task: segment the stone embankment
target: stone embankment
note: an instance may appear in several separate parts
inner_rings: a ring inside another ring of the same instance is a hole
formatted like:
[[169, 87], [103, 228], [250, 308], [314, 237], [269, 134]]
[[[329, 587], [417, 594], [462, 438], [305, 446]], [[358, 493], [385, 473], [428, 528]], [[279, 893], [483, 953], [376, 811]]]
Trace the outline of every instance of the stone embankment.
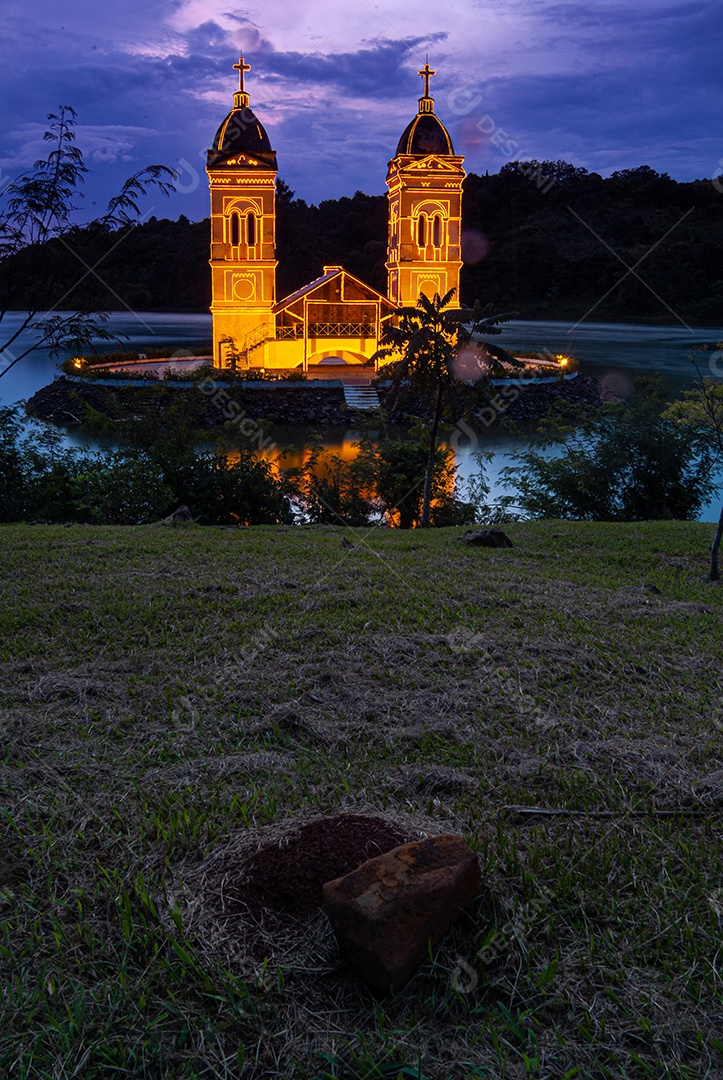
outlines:
[[[512, 379], [501, 385], [493, 385], [485, 390], [481, 390], [479, 403], [473, 410], [474, 421], [486, 428], [508, 425], [532, 426], [540, 423], [557, 403], [564, 401], [581, 413], [597, 409], [605, 402], [620, 400], [595, 379], [587, 375], [579, 374], [573, 379], [542, 384]], [[417, 415], [429, 418], [432, 409], [419, 398], [407, 398], [402, 405], [404, 418], [410, 420]], [[452, 418], [453, 423], [465, 417], [461, 415]]]
[[[61, 377], [39, 390], [27, 403], [29, 415], [61, 425], [86, 423], [99, 413], [106, 421], [117, 424], [163, 413], [184, 394], [189, 396], [191, 421], [201, 428], [219, 428], [242, 417], [284, 426], [317, 427], [351, 426], [354, 414], [345, 404], [342, 384], [324, 385], [318, 382], [300, 383], [230, 383], [206, 381], [198, 384], [146, 381], [115, 383]], [[532, 424], [542, 420], [556, 401], [564, 400], [585, 410], [598, 407], [612, 396], [594, 379], [581, 373], [573, 380], [549, 384], [510, 383], [491, 387], [475, 413], [486, 428], [505, 423]], [[405, 418], [425, 412], [421, 402], [407, 401], [404, 408]], [[385, 388], [380, 387], [380, 398], [384, 404]]]
[[61, 377], [41, 389], [28, 401], [27, 410], [30, 415], [61, 425], [87, 422], [91, 410], [118, 424], [146, 416], [162, 413], [178, 400], [181, 394], [189, 395], [191, 420], [200, 428], [217, 428], [242, 416], [275, 424], [306, 426], [344, 426], [350, 421], [342, 386], [321, 386], [317, 383], [274, 383], [257, 385], [202, 382], [198, 384], [175, 385], [170, 382], [143, 382], [118, 384], [76, 380]]
[[618, 400], [595, 379], [586, 375], [580, 374], [572, 380], [546, 384], [517, 384], [512, 380], [505, 385], [492, 387], [489, 404], [480, 407], [478, 414], [489, 427], [503, 419], [518, 424], [531, 424], [541, 421], [558, 402], [563, 401], [582, 410], [597, 409], [604, 401]]

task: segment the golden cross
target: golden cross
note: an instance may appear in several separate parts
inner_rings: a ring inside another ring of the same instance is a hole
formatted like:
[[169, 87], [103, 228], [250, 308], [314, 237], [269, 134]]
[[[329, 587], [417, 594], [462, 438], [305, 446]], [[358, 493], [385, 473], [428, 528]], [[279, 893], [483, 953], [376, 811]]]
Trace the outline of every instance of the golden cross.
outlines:
[[244, 74], [251, 70], [251, 65], [245, 63], [243, 57], [240, 57], [238, 64], [233, 65], [234, 69], [239, 71], [239, 92], [244, 92]]
[[424, 94], [425, 97], [429, 97], [429, 81], [431, 77], [436, 75], [436, 71], [430, 68], [427, 58], [424, 68], [418, 71], [418, 75], [424, 78], [425, 85]]

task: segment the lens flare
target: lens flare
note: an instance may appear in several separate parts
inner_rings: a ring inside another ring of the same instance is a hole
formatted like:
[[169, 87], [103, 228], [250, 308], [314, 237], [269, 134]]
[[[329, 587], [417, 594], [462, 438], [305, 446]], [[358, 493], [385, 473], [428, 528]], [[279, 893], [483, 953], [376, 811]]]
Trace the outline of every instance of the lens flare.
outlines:
[[478, 263], [486, 257], [489, 251], [490, 246], [488, 238], [478, 230], [463, 230], [461, 235], [462, 257], [463, 263], [467, 265], [473, 265]]
[[456, 378], [462, 381], [477, 381], [487, 373], [488, 361], [486, 354], [473, 346], [466, 345], [459, 349], [452, 363], [452, 369]]

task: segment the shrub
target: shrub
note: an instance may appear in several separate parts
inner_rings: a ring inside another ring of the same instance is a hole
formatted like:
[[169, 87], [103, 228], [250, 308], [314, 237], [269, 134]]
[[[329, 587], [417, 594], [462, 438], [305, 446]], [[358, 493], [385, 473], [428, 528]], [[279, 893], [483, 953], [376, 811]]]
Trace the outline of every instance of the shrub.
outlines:
[[175, 498], [188, 506], [192, 514], [202, 525], [246, 525], [292, 523], [293, 517], [287, 485], [276, 477], [270, 464], [256, 457], [249, 451], [241, 451], [238, 460], [231, 461], [225, 454], [208, 454], [195, 457], [175, 470], [172, 486]]
[[700, 444], [692, 432], [663, 415], [667, 405], [665, 384], [658, 380], [638, 379], [630, 403], [604, 406], [598, 414], [587, 419], [579, 431], [572, 433], [561, 414], [553, 423], [547, 443], [561, 446], [561, 455], [550, 458], [532, 449], [516, 457], [520, 465], [503, 471], [505, 485], [517, 488], [517, 502], [527, 513], [537, 517], [616, 521], [670, 519], [693, 520], [715, 487], [710, 478], [713, 452]]
[[121, 451], [110, 454], [95, 454], [73, 478], [71, 486], [73, 500], [79, 519], [93, 523], [124, 525], [144, 524], [156, 520], [169, 510], [174, 494], [164, 482], [163, 473], [147, 456], [129, 456]]

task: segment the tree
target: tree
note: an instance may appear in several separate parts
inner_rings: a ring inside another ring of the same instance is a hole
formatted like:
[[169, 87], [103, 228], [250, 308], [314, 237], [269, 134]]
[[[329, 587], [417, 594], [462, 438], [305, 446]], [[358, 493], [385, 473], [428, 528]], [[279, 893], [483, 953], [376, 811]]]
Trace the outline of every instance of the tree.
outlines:
[[[413, 439], [385, 439], [377, 446], [369, 439], [361, 451], [372, 464], [376, 492], [390, 520], [398, 520], [400, 529], [409, 529], [419, 521], [422, 502], [422, 482], [425, 474], [426, 460], [425, 445], [421, 440]], [[435, 463], [435, 478], [439, 478], [443, 466], [448, 463], [442, 459], [438, 448]]]
[[292, 498], [307, 520], [314, 523], [353, 526], [368, 526], [372, 505], [368, 497], [372, 482], [366, 462], [361, 454], [349, 462], [338, 455], [325, 452], [321, 435], [314, 435], [309, 438], [304, 449], [304, 460], [302, 465], [283, 469], [283, 477]]
[[515, 358], [488, 344], [475, 340], [476, 334], [500, 334], [499, 323], [511, 318], [511, 314], [490, 315], [489, 309], [482, 310], [479, 303], [472, 309], [452, 309], [448, 307], [454, 295], [454, 288], [443, 297], [436, 294], [431, 300], [421, 293], [416, 307], [401, 308], [396, 314], [396, 320], [385, 328], [380, 341], [381, 347], [375, 356], [392, 362], [392, 389], [388, 407], [393, 409], [403, 388], [407, 387], [433, 404], [428, 433], [422, 505], [421, 527], [429, 527], [431, 498], [438, 433], [445, 403], [461, 395], [469, 398], [471, 405], [474, 394], [473, 383], [494, 369], [500, 358], [516, 366]]
[[[718, 466], [723, 458], [723, 384], [709, 377], [703, 377], [697, 362], [697, 357], [694, 353], [691, 359], [697, 373], [699, 385], [693, 390], [684, 392], [684, 400], [674, 402], [664, 415], [676, 424], [688, 427], [703, 446], [707, 447], [714, 454], [714, 463]], [[719, 562], [719, 551], [723, 537], [723, 505], [710, 551], [710, 564], [709, 577], [712, 582], [720, 579]], [[718, 343], [717, 350], [723, 350], [723, 343]]]
[[713, 454], [692, 432], [666, 416], [666, 388], [663, 380], [637, 379], [633, 396], [629, 403], [604, 405], [601, 410], [571, 426], [562, 413], [549, 422], [546, 443], [561, 446], [561, 454], [551, 458], [533, 449], [517, 456], [520, 465], [502, 472], [505, 484], [518, 488], [518, 504], [532, 516], [598, 521], [693, 520], [714, 488], [710, 478]]
[[[61, 314], [58, 310], [73, 290], [56, 274], [52, 258], [41, 261], [42, 273], [35, 275], [29, 291], [27, 282], [22, 283], [23, 304], [16, 302], [17, 281], [13, 258], [24, 249], [41, 246], [54, 239], [60, 239], [69, 248], [66, 238], [74, 233], [73, 216], [78, 208], [76, 201], [88, 170], [81, 150], [76, 144], [76, 112], [67, 104], [48, 116], [50, 125], [43, 138], [52, 145], [46, 158], [36, 161], [32, 169], [21, 175], [5, 189], [0, 206], [0, 325], [9, 311], [21, 307], [25, 313], [19, 325], [0, 345], [0, 353], [7, 361], [0, 373], [0, 378], [27, 355], [40, 348], [48, 348], [52, 356], [63, 350], [82, 352], [93, 347], [93, 339], [116, 340], [103, 326], [108, 314], [85, 305], [79, 310]], [[135, 223], [140, 215], [138, 200], [153, 186], [165, 195], [172, 189], [173, 171], [161, 165], [151, 165], [137, 172], [124, 182], [120, 192], [111, 199], [104, 214], [94, 220], [88, 228], [109, 233]], [[11, 347], [28, 331], [34, 331], [35, 338], [15, 356]]]
[[[420, 525], [423, 500], [423, 484], [427, 460], [427, 432], [423, 424], [419, 424], [411, 429], [407, 438], [379, 437], [377, 432], [370, 428], [355, 445], [360, 451], [353, 464], [363, 479], [364, 490], [371, 493], [375, 511], [379, 520], [385, 520], [388, 525], [406, 530]], [[459, 495], [454, 451], [450, 447], [438, 446], [436, 450], [431, 495], [430, 524], [435, 527], [470, 524], [475, 520], [477, 506], [459, 499]]]
[[164, 483], [161, 470], [146, 453], [135, 451], [96, 452], [92, 453], [63, 445], [62, 435], [47, 425], [27, 421], [19, 407], [0, 409], [0, 522], [26, 521], [71, 522], [113, 524], [140, 524], [155, 520], [171, 507], [172, 493]]

